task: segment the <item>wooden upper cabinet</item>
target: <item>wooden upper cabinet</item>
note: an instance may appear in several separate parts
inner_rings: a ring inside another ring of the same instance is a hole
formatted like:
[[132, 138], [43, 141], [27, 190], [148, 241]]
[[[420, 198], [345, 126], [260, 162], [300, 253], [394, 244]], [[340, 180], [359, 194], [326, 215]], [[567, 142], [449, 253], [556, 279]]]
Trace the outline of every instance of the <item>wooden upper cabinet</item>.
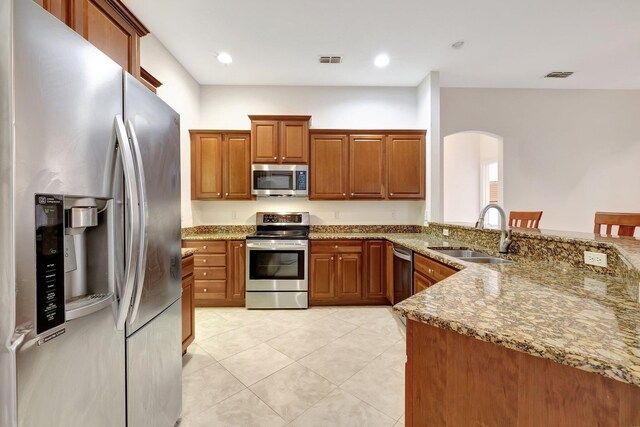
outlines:
[[252, 121], [251, 127], [252, 153], [252, 159], [254, 163], [279, 163], [279, 155], [278, 144], [279, 134], [278, 136], [279, 124], [277, 120], [259, 120], [257, 121]]
[[310, 116], [262, 116], [250, 115], [251, 123], [252, 155], [252, 163], [272, 163], [307, 164], [309, 156], [309, 124]]
[[328, 199], [331, 200], [348, 199], [350, 193], [348, 187], [348, 159], [349, 155], [348, 146], [348, 137], [345, 135], [329, 135], [315, 134], [311, 136], [310, 147], [310, 188], [309, 199], [314, 200]]
[[384, 199], [386, 195], [385, 188], [385, 135], [351, 135], [349, 143], [349, 176], [350, 198], [355, 199]]
[[308, 121], [282, 121], [280, 124], [280, 157], [281, 163], [304, 164], [308, 163], [309, 159], [309, 136]]
[[35, 0], [39, 4], [74, 30], [116, 62], [135, 77], [140, 79], [140, 38], [150, 32], [120, 0]]
[[423, 135], [388, 135], [387, 140], [386, 155], [387, 191], [389, 199], [425, 199], [425, 167], [426, 163], [425, 144], [425, 139]]
[[224, 198], [232, 200], [251, 200], [251, 151], [250, 134], [224, 134], [223, 144], [224, 156], [223, 162], [224, 178]]
[[192, 199], [209, 200], [221, 199], [223, 196], [223, 187], [222, 183], [223, 169], [223, 135], [218, 133], [191, 133], [191, 191]]

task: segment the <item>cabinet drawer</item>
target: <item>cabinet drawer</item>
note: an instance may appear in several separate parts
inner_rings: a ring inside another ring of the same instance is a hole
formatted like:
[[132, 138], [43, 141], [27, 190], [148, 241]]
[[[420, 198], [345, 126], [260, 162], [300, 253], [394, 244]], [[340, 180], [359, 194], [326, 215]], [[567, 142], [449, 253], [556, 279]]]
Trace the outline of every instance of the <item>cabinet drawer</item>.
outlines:
[[209, 267], [205, 268], [197, 267], [194, 270], [194, 275], [196, 280], [211, 280], [226, 279], [226, 267]]
[[194, 270], [194, 259], [193, 255], [183, 259], [182, 262], [182, 277], [183, 279], [190, 275], [192, 275]]
[[419, 254], [414, 254], [414, 270], [431, 279], [435, 282], [440, 281], [456, 273], [458, 271], [453, 268]]
[[435, 284], [434, 281], [416, 271], [413, 278], [413, 288], [414, 286], [413, 294], [420, 292]]
[[194, 241], [185, 240], [183, 243], [183, 247], [188, 248], [192, 248], [197, 249], [199, 254], [220, 253], [226, 253], [226, 241]]
[[195, 267], [222, 267], [226, 266], [226, 254], [214, 254], [212, 255], [195, 255]]
[[195, 282], [194, 289], [194, 298], [197, 300], [222, 300], [226, 299], [226, 280], [199, 280]]
[[331, 241], [311, 241], [311, 253], [361, 253], [363, 249], [362, 246], [362, 241], [352, 240], [354, 241], [342, 240], [335, 240]]

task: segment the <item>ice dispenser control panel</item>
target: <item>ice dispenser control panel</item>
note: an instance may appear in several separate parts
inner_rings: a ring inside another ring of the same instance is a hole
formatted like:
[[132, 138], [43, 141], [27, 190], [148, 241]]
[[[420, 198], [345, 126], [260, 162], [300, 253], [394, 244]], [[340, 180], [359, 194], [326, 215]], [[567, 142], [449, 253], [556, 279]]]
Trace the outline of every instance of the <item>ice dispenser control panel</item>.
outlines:
[[36, 194], [35, 199], [35, 207], [36, 271], [36, 308], [37, 334], [40, 334], [65, 323], [64, 270], [64, 208], [63, 195]]

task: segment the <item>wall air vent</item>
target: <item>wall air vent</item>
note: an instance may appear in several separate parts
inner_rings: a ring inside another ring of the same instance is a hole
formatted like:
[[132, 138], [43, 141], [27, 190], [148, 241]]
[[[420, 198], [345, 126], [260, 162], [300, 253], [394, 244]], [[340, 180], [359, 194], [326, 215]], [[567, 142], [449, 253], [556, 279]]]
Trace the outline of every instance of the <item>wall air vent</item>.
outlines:
[[561, 72], [557, 71], [555, 72], [551, 72], [546, 75], [545, 74], [545, 78], [561, 78], [563, 79], [568, 77], [572, 75], [573, 73], [574, 72], [563, 71]]
[[322, 64], [338, 64], [342, 62], [342, 56], [332, 55], [330, 56], [320, 56], [318, 61]]

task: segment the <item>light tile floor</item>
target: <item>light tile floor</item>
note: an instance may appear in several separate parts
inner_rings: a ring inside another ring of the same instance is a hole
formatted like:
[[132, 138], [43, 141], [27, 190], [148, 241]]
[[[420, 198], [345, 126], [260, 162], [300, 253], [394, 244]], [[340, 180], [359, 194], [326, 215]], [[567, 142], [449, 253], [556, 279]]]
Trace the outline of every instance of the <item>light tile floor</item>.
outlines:
[[405, 327], [388, 307], [327, 307], [296, 311], [257, 311], [240, 308], [196, 308], [196, 339], [183, 358], [183, 412], [180, 427], [247, 426], [404, 426]]

